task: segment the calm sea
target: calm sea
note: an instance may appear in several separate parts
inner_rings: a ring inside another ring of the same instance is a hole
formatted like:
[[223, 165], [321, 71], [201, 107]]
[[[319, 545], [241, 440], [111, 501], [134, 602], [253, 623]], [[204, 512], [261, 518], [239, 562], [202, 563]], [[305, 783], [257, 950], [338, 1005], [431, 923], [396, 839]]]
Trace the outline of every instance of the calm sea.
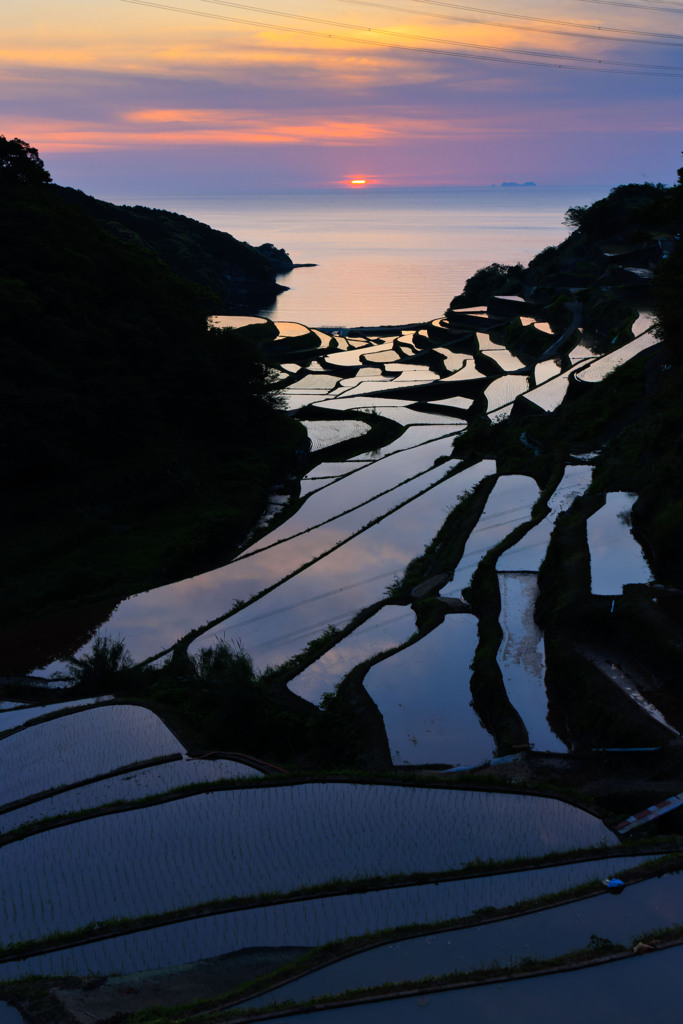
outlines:
[[559, 243], [569, 232], [562, 220], [568, 207], [592, 202], [608, 193], [606, 188], [534, 187], [379, 188], [320, 190], [257, 195], [190, 196], [109, 196], [111, 202], [142, 205], [180, 212], [253, 244], [271, 242], [287, 251], [296, 263], [316, 263], [316, 267], [300, 268], [279, 279], [290, 289], [279, 297], [275, 306], [250, 312], [318, 327], [398, 324], [437, 318], [476, 270], [492, 262], [525, 264], [545, 247]]

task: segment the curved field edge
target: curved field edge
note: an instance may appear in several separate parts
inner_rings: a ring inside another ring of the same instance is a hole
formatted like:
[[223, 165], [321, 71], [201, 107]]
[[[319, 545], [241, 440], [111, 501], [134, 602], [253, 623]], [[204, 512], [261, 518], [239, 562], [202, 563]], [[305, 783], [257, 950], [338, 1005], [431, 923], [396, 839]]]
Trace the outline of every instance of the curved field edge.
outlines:
[[[189, 1016], [178, 1015], [177, 1010], [173, 1009], [173, 1016], [162, 1012], [154, 1016], [148, 1015], [144, 1017], [145, 1024], [160, 1024], [167, 1021], [180, 1022], [185, 1020], [225, 1022], [225, 1024], [239, 1024], [243, 1021], [269, 1020], [318, 1009], [332, 1009], [374, 1002], [381, 1002], [391, 998], [415, 996], [514, 980], [579, 970], [641, 955], [641, 951], [604, 940], [604, 944], [588, 945], [557, 957], [545, 959], [525, 958], [504, 970], [497, 966], [466, 972], [455, 972], [434, 977], [428, 976], [419, 981], [401, 982], [349, 990], [340, 995], [322, 996], [294, 1005], [286, 1003], [276, 1004], [268, 1010], [208, 1010], [209, 1016], [200, 1015], [195, 1011]], [[683, 925], [664, 938], [646, 934], [638, 938], [639, 943], [657, 942], [652, 951], [683, 945]], [[136, 1018], [128, 1018], [132, 1024]]]
[[[228, 1023], [284, 1017], [310, 1009], [340, 1007], [398, 996], [434, 992], [576, 969], [634, 955], [623, 946], [609, 942], [597, 942], [547, 960], [527, 958], [503, 970], [496, 965], [484, 969], [427, 977], [423, 979], [348, 990], [340, 995], [316, 997], [307, 1002], [274, 1004], [268, 1009], [242, 1010], [237, 1004], [352, 956], [396, 941], [498, 922], [608, 893], [599, 882], [589, 882], [567, 890], [525, 901], [501, 909], [485, 908], [467, 917], [433, 924], [399, 927], [337, 941], [320, 946], [278, 969], [226, 992], [217, 998], [197, 1000], [168, 1009], [158, 1008], [116, 1018], [131, 1024], [181, 1024], [185, 1021], [224, 1021]], [[38, 977], [0, 984], [0, 995], [32, 1013], [31, 1019], [52, 1024], [73, 1021], [53, 994], [56, 986], [81, 988], [84, 980], [71, 977]], [[642, 864], [623, 873], [624, 880], [632, 884], [681, 868], [683, 858], [668, 856]], [[634, 935], [632, 942], [655, 943], [658, 950], [683, 943], [683, 926]], [[89, 979], [86, 987], [95, 987], [105, 979]]]
[[[260, 778], [240, 778], [191, 783], [131, 800], [118, 800], [65, 814], [52, 816], [30, 822], [0, 836], [0, 848], [35, 834], [93, 818], [159, 805], [204, 793], [248, 789], [291, 788], [308, 785], [340, 784], [350, 786], [368, 786], [449, 791], [454, 792], [473, 792], [534, 797], [561, 802], [584, 812], [610, 826], [602, 817], [603, 813], [595, 803], [554, 787], [507, 785], [500, 781], [490, 782], [460, 778], [456, 781], [411, 773], [399, 778], [394, 774], [379, 772], [356, 776], [352, 774], [318, 774], [276, 775]], [[99, 781], [125, 774], [133, 770], [181, 760], [183, 754], [177, 753], [134, 763], [72, 784], [56, 787], [2, 806], [0, 812], [31, 805], [36, 802]], [[232, 758], [241, 758], [245, 762], [260, 766], [265, 763], [243, 754], [232, 754]], [[506, 863], [522, 862], [514, 859]]]
[[[335, 879], [324, 885], [307, 887], [288, 893], [272, 892], [205, 903], [140, 918], [115, 918], [94, 923], [70, 932], [56, 932], [42, 938], [0, 947], [0, 964], [155, 928], [159, 926], [237, 911], [298, 902], [311, 899], [338, 896], [471, 879], [608, 859], [630, 858], [641, 855], [647, 858], [647, 862], [623, 872], [624, 879], [630, 882], [642, 881], [655, 875], [683, 868], [683, 844], [675, 851], [665, 847], [595, 848], [556, 853], [533, 859], [521, 858], [504, 862], [477, 862], [455, 871], [411, 874], [358, 879]], [[474, 923], [498, 920], [540, 907], [602, 893], [601, 883], [590, 881], [564, 891], [523, 901], [506, 908], [485, 909], [463, 918], [453, 918], [434, 924], [401, 926], [373, 934], [368, 949], [399, 936], [407, 937], [469, 926]], [[357, 942], [356, 937], [329, 944], [333, 948]], [[347, 953], [332, 959], [343, 959]]]

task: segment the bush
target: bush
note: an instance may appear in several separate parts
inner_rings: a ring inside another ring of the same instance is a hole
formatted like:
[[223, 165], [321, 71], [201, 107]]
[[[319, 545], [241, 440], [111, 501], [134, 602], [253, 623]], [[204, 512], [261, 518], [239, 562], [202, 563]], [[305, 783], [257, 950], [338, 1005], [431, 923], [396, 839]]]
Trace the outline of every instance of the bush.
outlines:
[[73, 686], [90, 694], [109, 692], [120, 688], [128, 683], [135, 663], [122, 640], [99, 635], [94, 641], [91, 651], [80, 658], [73, 656], [68, 659], [69, 668], [67, 676]]

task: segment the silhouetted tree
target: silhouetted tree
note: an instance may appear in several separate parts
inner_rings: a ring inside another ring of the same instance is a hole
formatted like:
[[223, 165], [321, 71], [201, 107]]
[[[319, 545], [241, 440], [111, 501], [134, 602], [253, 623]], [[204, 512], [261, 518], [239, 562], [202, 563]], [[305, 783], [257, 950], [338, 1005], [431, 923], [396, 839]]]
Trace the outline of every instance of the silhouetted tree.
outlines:
[[0, 135], [0, 184], [5, 185], [21, 184], [26, 185], [40, 185], [50, 183], [52, 179], [36, 149], [17, 137], [9, 141], [4, 135]]

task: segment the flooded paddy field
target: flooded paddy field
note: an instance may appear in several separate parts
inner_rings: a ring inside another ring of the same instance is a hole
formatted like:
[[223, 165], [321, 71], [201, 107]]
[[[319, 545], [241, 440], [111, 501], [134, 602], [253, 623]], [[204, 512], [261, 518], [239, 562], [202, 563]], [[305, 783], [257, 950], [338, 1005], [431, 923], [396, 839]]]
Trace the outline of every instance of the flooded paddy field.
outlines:
[[447, 617], [443, 623], [425, 637], [375, 665], [366, 674], [363, 685], [382, 713], [393, 761], [398, 765], [443, 763], [476, 764], [488, 760], [496, 752], [493, 737], [483, 728], [471, 704], [469, 667], [477, 647], [477, 621], [473, 615], [462, 614]]
[[141, 706], [109, 705], [104, 707], [87, 709], [33, 725], [0, 741], [0, 771], [2, 775], [3, 805], [61, 786], [77, 783], [137, 762], [180, 753], [183, 747], [156, 715]]
[[6, 980], [40, 974], [106, 975], [164, 968], [251, 948], [313, 947], [355, 936], [410, 926], [439, 928], [441, 922], [468, 917], [485, 908], [504, 908], [528, 900], [535, 900], [588, 883], [617, 871], [636, 866], [642, 858], [607, 858], [597, 860], [475, 878], [295, 900], [213, 914], [137, 930], [125, 935], [80, 943], [77, 938], [67, 948], [0, 962], [0, 979]]
[[[0, 962], [0, 979], [63, 973], [81, 976], [166, 968], [255, 947], [311, 947], [393, 928], [432, 925], [553, 895], [626, 869], [643, 858], [621, 858], [619, 839], [600, 819], [567, 802], [516, 792], [475, 792], [450, 769], [482, 766], [528, 746], [562, 756], [572, 743], [552, 730], [565, 711], [547, 682], [546, 635], [537, 615], [539, 574], [566, 516], [582, 515], [583, 553], [593, 578], [582, 599], [621, 597], [624, 586], [648, 587], [652, 577], [626, 517], [624, 492], [593, 490], [599, 441], [584, 463], [537, 443], [532, 419], [513, 453], [498, 460], [487, 446], [488, 431], [511, 430], [531, 406], [540, 420], [586, 389], [603, 387], [614, 368], [645, 351], [645, 341], [602, 357], [578, 342], [569, 358], [520, 359], [486, 333], [476, 313], [469, 343], [443, 319], [412, 332], [334, 336], [296, 324], [280, 325], [279, 388], [284, 405], [306, 425], [312, 447], [301, 462], [301, 480], [278, 497], [273, 525], [258, 529], [238, 555], [216, 569], [123, 600], [85, 645], [67, 642], [50, 662], [31, 667], [40, 688], [63, 687], [58, 704], [0, 709], [0, 767], [3, 779], [0, 838], [26, 825], [36, 830], [0, 846], [0, 904], [5, 915], [4, 943], [38, 943]], [[70, 654], [88, 659], [98, 638], [122, 637], [135, 663], [184, 657], [186, 670], [226, 643], [251, 658], [257, 685], [323, 719], [331, 705], [340, 716], [328, 735], [343, 731], [343, 708], [370, 717], [387, 751], [382, 771], [445, 770], [415, 786], [315, 780], [287, 786], [261, 776], [283, 766], [258, 765], [262, 750], [219, 751], [218, 760], [189, 760], [185, 744], [147, 707], [69, 699]], [[381, 981], [419, 980], [424, 973], [565, 952], [599, 934], [620, 943], [642, 928], [667, 924], [666, 911], [681, 895], [670, 880], [665, 900], [636, 885], [617, 902], [606, 896], [510, 921], [383, 946], [294, 985], [293, 1000]], [[521, 862], [587, 848], [601, 850], [601, 859], [521, 870]], [[391, 422], [387, 444], [370, 448], [371, 414]], [[448, 875], [477, 863], [480, 877], [409, 882], [412, 875]], [[497, 705], [506, 701], [520, 720], [520, 731], [512, 736]], [[100, 923], [117, 921], [120, 934], [97, 938]], [[618, 583], [610, 582], [604, 558], [621, 566]], [[53, 933], [65, 933], [68, 949], [50, 948]], [[263, 903], [229, 909], [221, 904], [239, 900]], [[48, 722], [31, 721], [51, 712], [69, 712]], [[204, 786], [206, 792], [172, 792], [182, 786]], [[470, 419], [478, 442], [467, 447]], [[482, 676], [500, 687], [481, 690]]]
[[[331, 783], [219, 791], [189, 796], [131, 810], [97, 816], [37, 833], [0, 848], [0, 898], [7, 914], [5, 942], [23, 942], [54, 931], [67, 932], [111, 918], [153, 915], [208, 902], [329, 885], [335, 881], [455, 870], [472, 861], [531, 857], [574, 848], [615, 845], [616, 839], [597, 819], [567, 804], [538, 797]], [[39, 871], [44, 863], [52, 865], [49, 877]], [[489, 830], [492, 819], [498, 823], [494, 834]], [[272, 850], [272, 856], [264, 859], [263, 850]]]
[[[666, 928], [679, 920], [673, 908], [683, 897], [683, 877], [671, 875], [628, 886], [621, 900], [606, 894], [497, 921], [385, 944], [347, 958], [245, 1003], [247, 1007], [264, 1007], [289, 1000], [300, 1002], [391, 982], [419, 981], [423, 978], [489, 968], [496, 963], [502, 968], [557, 957], [588, 946], [599, 936], [603, 942], [629, 946], [642, 931]], [[629, 863], [625, 858], [622, 864], [612, 861], [608, 867], [624, 870]]]
[[619, 1019], [626, 1024], [639, 1024], [653, 1015], [664, 1024], [674, 1024], [678, 1019], [678, 978], [683, 962], [683, 947], [677, 946], [647, 957], [627, 959], [562, 973], [440, 992], [421, 993], [311, 1012], [289, 1014], [287, 1019], [295, 1024], [375, 1024], [389, 1017], [398, 1024], [411, 1024], [418, 1018], [432, 1024], [447, 1024], [459, 1018], [478, 1024], [501, 1018], [524, 1020], [530, 1024], [543, 1024], [550, 1019], [561, 1024], [573, 1024], [578, 1018], [590, 1024], [598, 1024], [611, 1018], [618, 1006]]

